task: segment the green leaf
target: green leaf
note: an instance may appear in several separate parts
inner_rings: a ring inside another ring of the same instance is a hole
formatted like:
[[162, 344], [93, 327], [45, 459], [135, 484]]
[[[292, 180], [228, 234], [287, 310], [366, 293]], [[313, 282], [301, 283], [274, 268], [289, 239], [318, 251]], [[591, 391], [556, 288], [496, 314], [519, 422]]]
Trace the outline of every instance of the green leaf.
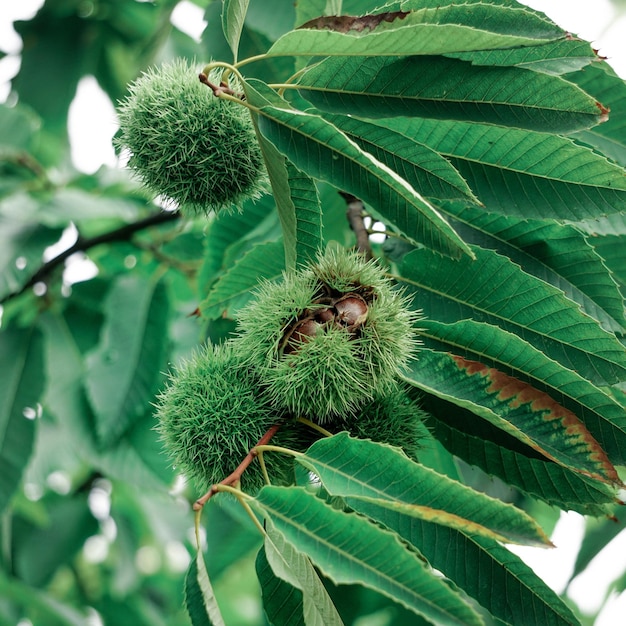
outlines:
[[478, 467], [491, 476], [496, 476], [507, 484], [515, 487], [524, 493], [565, 510], [574, 510], [584, 515], [606, 515], [608, 505], [615, 501], [615, 489], [599, 482], [590, 480], [555, 463], [531, 457], [488, 440], [483, 434], [472, 435], [470, 431], [475, 429], [465, 427], [466, 423], [457, 427], [444, 419], [452, 414], [456, 418], [467, 417], [467, 424], [471, 423], [472, 414], [461, 410], [447, 402], [438, 410], [437, 402], [424, 399], [424, 405], [436, 418], [429, 421], [429, 426], [438, 440], [442, 443], [449, 452], [469, 464]]
[[626, 374], [626, 352], [614, 336], [602, 329], [595, 320], [583, 314], [576, 304], [565, 298], [561, 291], [526, 273], [508, 259], [492, 251], [473, 247], [476, 258], [473, 262], [459, 262], [436, 256], [426, 249], [416, 250], [404, 256], [400, 269], [401, 281], [406, 284], [418, 307], [424, 310], [425, 317], [447, 323], [467, 319], [491, 323], [517, 335], [563, 365], [598, 384], [610, 384], [623, 380]]
[[36, 589], [14, 577], [9, 577], [0, 569], [0, 588], [2, 589], [4, 601], [11, 600], [22, 607], [27, 607], [36, 614], [42, 615], [46, 622], [55, 626], [84, 626], [87, 616], [73, 606], [59, 601], [54, 593]]
[[167, 352], [169, 347], [166, 340], [169, 317], [168, 297], [164, 283], [153, 279], [147, 279], [137, 274], [119, 278], [108, 293], [105, 303], [106, 321], [102, 331], [100, 345], [88, 356], [85, 385], [96, 416], [96, 431], [101, 445], [106, 448], [117, 441], [148, 409], [161, 379]]
[[414, 242], [420, 242], [441, 252], [455, 257], [468, 252], [467, 247], [435, 209], [425, 200], [404, 180], [361, 149], [330, 123], [318, 116], [298, 111], [266, 106], [259, 110], [259, 130], [301, 170], [314, 177], [324, 180], [370, 204], [376, 217], [389, 224]]
[[222, 617], [210, 582], [207, 573], [202, 553], [198, 551], [195, 559], [192, 560], [185, 579], [185, 606], [190, 619], [193, 626], [224, 626], [224, 622]]
[[602, 258], [593, 247], [594, 240], [586, 236], [580, 229], [570, 225], [559, 224], [549, 220], [531, 220], [495, 214], [454, 203], [447, 203], [441, 209], [464, 224], [453, 223], [456, 229], [467, 242], [497, 251], [521, 266], [523, 270], [561, 289], [567, 297], [580, 305], [583, 311], [596, 319], [606, 330], [619, 334], [626, 332], [626, 320], [624, 316], [624, 299], [619, 290], [618, 284]]
[[479, 205], [479, 202], [457, 170], [442, 156], [427, 146], [401, 134], [371, 123], [347, 116], [327, 114], [323, 116], [359, 145], [361, 149], [367, 152], [399, 175], [424, 197], [440, 199], [462, 199]]
[[439, 577], [435, 576], [415, 553], [406, 549], [395, 535], [354, 514], [348, 514], [332, 508], [301, 488], [264, 487], [253, 503], [269, 518], [275, 526], [298, 551], [307, 554], [314, 564], [337, 584], [358, 583], [378, 591], [437, 624], [464, 626], [480, 625], [482, 621], [469, 605]]
[[285, 269], [282, 240], [255, 245], [223, 275], [218, 280], [200, 306], [201, 311], [203, 316], [209, 319], [216, 319], [222, 317], [232, 317], [235, 311], [243, 306], [252, 299], [254, 290], [258, 287], [259, 280], [277, 280]]
[[551, 218], [574, 221], [597, 218], [607, 214], [617, 213], [626, 209], [626, 177], [623, 169], [588, 148], [578, 145], [568, 138], [545, 133], [526, 132], [487, 125], [444, 121], [395, 119], [384, 123], [385, 126], [414, 140], [421, 141], [447, 158], [468, 182], [472, 189], [489, 210], [528, 219], [542, 219]]
[[[291, 269], [314, 258], [321, 247], [322, 239], [322, 218], [320, 202], [314, 181], [281, 154], [272, 143], [268, 141], [258, 129], [258, 116], [253, 116], [259, 142], [264, 158], [281, 224], [285, 249], [286, 267]], [[255, 106], [264, 106], [271, 103], [289, 108], [289, 104], [265, 84], [257, 80], [252, 80], [245, 84], [247, 100]]]
[[[95, 417], [87, 399], [83, 384], [85, 364], [75, 338], [70, 331], [68, 319], [61, 315], [48, 313], [40, 318], [40, 325], [46, 339], [46, 369], [48, 380], [44, 405], [63, 429], [64, 436], [78, 457], [89, 466], [94, 467], [108, 477], [154, 491], [163, 490], [169, 486], [173, 477], [171, 472], [164, 478], [162, 469], [157, 472], [154, 466], [146, 461], [146, 430], [156, 435], [152, 429], [154, 422], [150, 403], [143, 410], [148, 412], [128, 432], [128, 436], [117, 441], [115, 446], [105, 451], [101, 450], [96, 439]], [[88, 320], [84, 309], [78, 309], [83, 312], [82, 321]]]
[[397, 449], [370, 441], [355, 439], [344, 433], [315, 442], [303, 455], [296, 457], [298, 461], [316, 474], [330, 495], [343, 497], [350, 507], [377, 520], [382, 508], [399, 517], [415, 517], [455, 528], [463, 533], [486, 535], [500, 541], [541, 545], [549, 544], [549, 540], [533, 520], [520, 510], [485, 495], [409, 459]]
[[267, 559], [264, 546], [259, 551], [255, 562], [255, 566], [261, 589], [264, 610], [270, 624], [288, 624], [292, 626], [306, 626], [303, 615], [303, 596], [301, 591], [275, 575]]
[[452, 529], [414, 519], [411, 524], [404, 524], [395, 530], [405, 539], [422, 551], [431, 564], [446, 575], [483, 606], [502, 623], [511, 626], [526, 626], [533, 624], [544, 626], [578, 626], [579, 622], [568, 607], [521, 559], [493, 540], [477, 536], [469, 537]]
[[608, 104], [610, 110], [609, 119], [606, 123], [589, 130], [578, 133], [575, 138], [598, 149], [607, 156], [626, 168], [626, 83], [608, 64], [604, 63], [595, 63], [581, 71], [566, 75], [566, 78]]
[[33, 449], [38, 409], [45, 383], [42, 336], [38, 331], [31, 329], [22, 330], [11, 326], [3, 327], [0, 333], [0, 419], [0, 512], [4, 511], [20, 482], [23, 473]]
[[626, 463], [626, 416], [623, 408], [614, 398], [597, 387], [574, 371], [568, 369], [546, 356], [534, 346], [515, 335], [495, 326], [468, 319], [448, 324], [430, 319], [420, 320], [421, 334], [424, 338], [435, 339], [437, 347], [498, 367], [504, 371], [512, 370], [516, 377], [559, 399], [559, 403], [579, 417], [616, 465]]
[[0, 106], [0, 156], [5, 157], [12, 152], [23, 151], [29, 151], [32, 146], [33, 139], [40, 127], [41, 123], [37, 116], [26, 107], [19, 105], [11, 107], [4, 104]]
[[564, 32], [537, 14], [518, 10], [503, 6], [480, 4], [458, 6], [451, 4], [447, 6], [431, 7], [409, 11], [389, 11], [356, 17], [335, 14], [310, 20], [296, 30], [286, 33], [268, 51], [269, 55], [338, 56], [390, 56], [431, 55], [470, 50], [484, 50], [537, 44], [552, 39], [563, 38]]
[[[468, 61], [475, 65], [500, 66], [515, 66], [549, 74], [560, 75], [578, 70], [598, 60], [598, 56], [589, 43], [573, 38], [569, 38], [539, 45], [495, 50], [486, 50], [452, 53], [448, 56]], [[603, 101], [609, 102], [610, 100], [599, 98]]]
[[466, 409], [514, 437], [545, 457], [587, 477], [610, 484], [621, 484], [616, 471], [604, 451], [576, 415], [561, 406], [546, 394], [521, 381], [480, 363], [451, 354], [422, 349], [418, 363], [413, 363], [406, 377], [407, 381], [430, 394]]
[[222, 27], [225, 37], [229, 44], [233, 53], [233, 58], [235, 63], [237, 62], [239, 43], [249, 3], [249, 0], [223, 0], [222, 17]]
[[305, 625], [310, 626], [324, 626], [331, 624], [338, 626], [343, 626], [343, 622], [312, 564], [306, 555], [296, 550], [274, 526], [269, 516], [265, 521], [266, 526], [265, 555], [275, 575], [302, 592], [302, 609]]
[[320, 62], [301, 75], [297, 84], [300, 94], [321, 110], [373, 118], [401, 116], [479, 122], [553, 133], [566, 133], [591, 127], [606, 119], [608, 110], [578, 87], [561, 78], [514, 67], [481, 67], [456, 59], [441, 57], [366, 57], [330, 58]]
[[586, 531], [581, 544], [572, 573], [570, 577], [570, 581], [586, 569], [590, 563], [600, 551], [604, 549], [614, 538], [624, 530], [624, 519], [620, 508], [615, 510], [621, 519], [613, 515], [603, 519], [593, 520], [586, 520]]
[[45, 587], [62, 565], [69, 563], [83, 546], [86, 539], [98, 533], [99, 523], [90, 512], [86, 494], [62, 497], [52, 494], [45, 499], [48, 518], [43, 526], [14, 537], [15, 551], [15, 565], [21, 579], [36, 587]]
[[43, 253], [47, 247], [52, 245], [59, 240], [62, 230], [58, 228], [50, 228], [36, 224], [25, 224], [18, 221], [12, 216], [0, 215], [0, 300], [9, 294], [20, 290], [39, 269], [43, 263]]
[[273, 219], [270, 214], [274, 211], [274, 202], [272, 197], [266, 196], [254, 202], [250, 201], [245, 204], [243, 211], [220, 214], [215, 220], [210, 222], [205, 231], [205, 247], [203, 263], [198, 276], [198, 293], [206, 294], [220, 275], [224, 273], [239, 255], [243, 254], [249, 245], [253, 245], [259, 232], [267, 221]]

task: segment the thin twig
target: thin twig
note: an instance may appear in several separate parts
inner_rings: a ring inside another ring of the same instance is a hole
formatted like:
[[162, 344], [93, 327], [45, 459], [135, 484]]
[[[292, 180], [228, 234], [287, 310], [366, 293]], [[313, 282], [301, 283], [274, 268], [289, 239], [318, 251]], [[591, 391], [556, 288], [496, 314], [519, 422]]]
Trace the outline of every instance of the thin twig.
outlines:
[[273, 437], [280, 428], [279, 423], [270, 427], [267, 431], [250, 451], [236, 469], [227, 477], [221, 481], [217, 485], [213, 485], [203, 496], [196, 500], [193, 506], [194, 511], [198, 511], [202, 509], [208, 500], [219, 491], [219, 486], [231, 486], [239, 484], [242, 474], [257, 456], [256, 447], [267, 444]]
[[347, 205], [346, 215], [351, 228], [355, 234], [357, 241], [357, 250], [364, 254], [367, 259], [371, 259], [373, 256], [368, 233], [364, 223], [363, 215], [364, 211], [364, 206], [361, 200], [349, 193], [340, 190], [339, 193], [344, 199]]
[[90, 238], [79, 238], [72, 246], [43, 264], [28, 280], [22, 287], [6, 295], [0, 299], [0, 305], [20, 295], [37, 283], [44, 281], [55, 269], [76, 252], [84, 252], [100, 244], [118, 241], [127, 241], [136, 233], [147, 228], [179, 219], [180, 215], [176, 212], [158, 212], [135, 222]]
[[209, 80], [207, 75], [201, 72], [198, 76], [200, 81], [211, 89], [216, 97], [220, 97], [225, 94], [236, 98], [242, 101], [245, 97], [244, 94], [236, 92], [228, 86], [225, 82], [221, 82], [220, 85], [216, 85]]

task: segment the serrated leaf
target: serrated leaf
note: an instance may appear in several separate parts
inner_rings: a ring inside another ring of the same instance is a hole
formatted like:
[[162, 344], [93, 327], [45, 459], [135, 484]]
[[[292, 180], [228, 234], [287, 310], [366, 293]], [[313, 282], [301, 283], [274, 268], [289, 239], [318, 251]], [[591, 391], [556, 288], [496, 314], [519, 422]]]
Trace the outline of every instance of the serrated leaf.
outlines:
[[427, 343], [434, 338], [438, 349], [443, 349], [496, 366], [504, 367], [504, 371], [512, 370], [517, 377], [558, 398], [560, 403], [578, 416], [616, 465], [626, 463], [626, 417], [623, 407], [612, 397], [575, 372], [564, 367], [521, 338], [495, 326], [468, 319], [448, 324], [431, 319], [424, 319], [419, 321], [422, 328], [420, 333]]
[[168, 348], [166, 340], [169, 315], [168, 297], [164, 283], [136, 275], [119, 278], [109, 291], [104, 305], [106, 317], [99, 346], [87, 356], [87, 370], [85, 378], [85, 386], [96, 416], [96, 431], [101, 445], [106, 448], [119, 439], [149, 407], [161, 377]]
[[203, 316], [209, 319], [216, 319], [220, 317], [232, 317], [234, 312], [240, 308], [250, 300], [261, 279], [268, 280], [277, 280], [285, 269], [283, 247], [282, 240], [255, 245], [227, 271], [220, 277], [199, 307]]
[[[264, 158], [281, 224], [285, 249], [285, 263], [287, 268], [291, 269], [314, 258], [321, 247], [322, 239], [322, 218], [320, 201], [314, 181], [280, 153], [258, 130], [258, 117], [253, 116], [259, 142]], [[289, 104], [265, 84], [257, 80], [251, 80], [245, 84], [247, 100], [255, 106], [264, 106], [271, 103], [289, 108]]]
[[287, 160], [287, 169], [289, 176], [289, 189], [294, 206], [296, 222], [296, 265], [300, 266], [314, 260], [322, 247], [322, 211], [319, 196], [314, 181], [306, 174], [294, 166], [291, 162]]
[[222, 28], [226, 39], [233, 53], [233, 58], [235, 63], [237, 62], [239, 43], [249, 3], [249, 0], [223, 0], [222, 15]]
[[480, 204], [465, 181], [454, 167], [443, 157], [427, 146], [386, 128], [347, 116], [326, 114], [323, 116], [358, 144], [360, 148], [369, 153], [392, 170], [396, 172], [424, 197], [440, 199], [459, 199]]
[[18, 486], [34, 446], [37, 413], [45, 383], [45, 376], [42, 334], [32, 329], [20, 329], [9, 326], [1, 328], [0, 337], [0, 424], [0, 512], [4, 511]]
[[352, 194], [370, 205], [375, 216], [398, 230], [412, 241], [421, 243], [448, 255], [456, 257], [468, 252], [467, 247], [435, 209], [414, 190], [408, 183], [360, 148], [330, 123], [318, 116], [298, 111], [266, 106], [258, 111], [258, 122], [260, 131], [299, 168], [315, 178], [326, 180], [342, 190]]
[[358, 56], [380, 55], [385, 56], [432, 55], [464, 50], [484, 50], [529, 45], [563, 37], [564, 32], [536, 14], [495, 5], [479, 4], [458, 6], [451, 4], [447, 6], [425, 8], [407, 11], [403, 10], [370, 14], [357, 17], [333, 14], [328, 17], [319, 17], [305, 23], [296, 30], [286, 33], [267, 52], [271, 55], [337, 56], [343, 55]]
[[446, 575], [483, 606], [502, 623], [511, 626], [526, 626], [533, 624], [544, 626], [579, 626], [579, 622], [567, 605], [518, 557], [497, 542], [483, 537], [469, 537], [452, 529], [417, 520], [396, 529], [401, 536], [422, 551], [431, 564]]
[[192, 560], [185, 579], [185, 606], [193, 626], [225, 626], [207, 573], [202, 553], [198, 551], [196, 558]]
[[257, 201], [246, 203], [242, 212], [234, 212], [221, 214], [206, 227], [204, 260], [198, 276], [198, 293], [203, 294], [208, 293], [211, 287], [220, 275], [224, 273], [235, 259], [245, 251], [247, 245], [252, 245], [256, 242], [259, 232], [270, 219], [275, 205], [272, 197], [265, 196]]
[[266, 526], [265, 555], [275, 575], [302, 592], [302, 608], [305, 625], [310, 626], [324, 626], [331, 624], [338, 626], [343, 626], [343, 622], [312, 564], [305, 554], [298, 552], [273, 525], [270, 516], [265, 521]]
[[566, 133], [594, 126], [606, 118], [608, 110], [578, 87], [561, 78], [514, 67], [485, 67], [446, 57], [399, 57], [331, 58], [321, 61], [300, 76], [297, 85], [300, 94], [320, 110], [377, 119], [400, 116], [478, 122], [553, 133]]
[[520, 510], [478, 492], [409, 459], [397, 449], [370, 441], [351, 438], [346, 432], [316, 442], [303, 454], [295, 458], [316, 474], [328, 492], [334, 496], [341, 496], [351, 508], [378, 520], [381, 508], [401, 516], [414, 517], [455, 528], [463, 533], [486, 535], [500, 541], [541, 545], [549, 544], [549, 540], [533, 520]]
[[568, 38], [539, 45], [495, 50], [464, 51], [448, 55], [453, 57], [468, 61], [475, 65], [502, 66], [515, 66], [554, 75], [561, 75], [578, 70], [598, 60], [598, 56], [589, 43], [575, 38]]
[[564, 77], [608, 104], [610, 111], [609, 119], [607, 123], [586, 131], [582, 131], [575, 136], [576, 139], [597, 148], [604, 154], [626, 168], [626, 83], [607, 63], [603, 62], [595, 64], [581, 71], [570, 74]]
[[[555, 463], [531, 457], [488, 440], [482, 435], [474, 436], [465, 428], [466, 422], [462, 426], [457, 422], [457, 429], [445, 419], [450, 413], [451, 404], [447, 402], [437, 411], [437, 400], [425, 399], [424, 405], [437, 418], [429, 421], [429, 426], [436, 437], [450, 453], [479, 468], [490, 476], [496, 476], [508, 484], [533, 497], [565, 510], [574, 510], [584, 515], [599, 515], [606, 514], [608, 505], [615, 501], [615, 489], [597, 481], [592, 481]], [[472, 415], [454, 407], [454, 418], [466, 417], [471, 421]]]
[[616, 471], [604, 451], [576, 415], [561, 406], [546, 394], [521, 381], [480, 363], [451, 354], [422, 349], [418, 363], [414, 363], [406, 375], [406, 380], [426, 392], [466, 409], [509, 434], [545, 457], [587, 477], [610, 484], [621, 484]]
[[404, 256], [400, 268], [401, 282], [406, 283], [418, 307], [424, 310], [424, 317], [448, 323], [464, 319], [472, 319], [493, 324], [517, 335], [566, 367], [597, 384], [610, 384], [623, 380], [626, 375], [626, 351], [614, 336], [602, 329], [595, 320], [582, 313], [577, 305], [566, 298], [561, 291], [526, 273], [508, 259], [490, 250], [472, 247], [477, 260], [470, 262], [458, 262], [436, 256], [426, 249], [416, 250]]
[[265, 548], [261, 547], [257, 555], [255, 566], [261, 589], [264, 610], [270, 624], [289, 624], [289, 626], [306, 626], [303, 615], [303, 599], [301, 591], [275, 575], [266, 557]]
[[579, 304], [584, 311], [597, 320], [606, 330], [618, 334], [626, 333], [626, 320], [624, 316], [624, 301], [616, 281], [601, 256], [595, 251], [592, 240], [574, 226], [555, 223], [550, 220], [531, 220], [495, 214], [454, 203], [446, 203], [442, 210], [454, 217], [456, 229], [468, 243], [473, 243], [496, 251], [507, 256], [526, 271], [562, 290], [568, 298]]
[[432, 573], [424, 562], [413, 552], [406, 549], [395, 535], [358, 516], [336, 510], [301, 488], [263, 487], [253, 504], [271, 519], [275, 526], [299, 552], [304, 552], [319, 569], [337, 584], [358, 583], [378, 591], [437, 624], [455, 626], [480, 626], [483, 622], [469, 605], [443, 581]]
[[417, 141], [421, 141], [447, 158], [459, 171], [482, 202], [492, 211], [524, 218], [546, 219], [550, 218], [573, 221], [598, 218], [606, 214], [617, 213], [626, 209], [626, 176], [623, 169], [590, 149], [576, 144], [571, 139], [546, 133], [525, 132], [517, 129], [506, 129], [489, 125], [415, 119], [411, 120], [395, 119], [382, 124]]

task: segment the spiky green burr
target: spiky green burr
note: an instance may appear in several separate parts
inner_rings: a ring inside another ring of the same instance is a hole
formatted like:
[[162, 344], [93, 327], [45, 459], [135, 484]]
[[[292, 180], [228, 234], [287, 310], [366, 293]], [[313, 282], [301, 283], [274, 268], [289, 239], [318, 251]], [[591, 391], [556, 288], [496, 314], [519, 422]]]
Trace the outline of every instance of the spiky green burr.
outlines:
[[[249, 113], [245, 106], [231, 100], [216, 97], [211, 89], [199, 81], [199, 72], [184, 60], [178, 60], [147, 71], [130, 86], [128, 95], [118, 106], [120, 133], [117, 143], [129, 156], [128, 166], [135, 172], [140, 181], [156, 195], [166, 197], [183, 211], [194, 214], [209, 213], [241, 205], [245, 199], [258, 197], [266, 187], [266, 177], [262, 156]], [[221, 79], [221, 70], [216, 70], [209, 78], [218, 85]]]
[[[166, 387], [157, 398], [156, 411], [158, 427], [164, 446], [177, 470], [192, 480], [201, 489], [206, 490], [230, 475], [273, 424], [280, 423], [281, 427], [271, 443], [300, 450], [306, 445], [299, 440], [308, 437], [280, 412], [275, 410], [261, 395], [257, 380], [230, 342], [219, 346], [208, 345], [199, 350], [172, 372]], [[293, 461], [288, 457], [278, 454], [267, 454], [266, 459], [267, 468], [273, 482], [278, 484], [291, 482]], [[259, 462], [255, 460], [242, 475], [241, 486], [244, 491], [256, 492], [264, 482]]]
[[416, 350], [418, 342], [414, 326], [417, 316], [400, 290], [395, 289], [381, 267], [372, 261], [366, 261], [361, 254], [330, 248], [309, 267], [285, 275], [282, 282], [263, 284], [255, 300], [239, 314], [239, 349], [266, 389], [266, 396], [272, 405], [297, 416], [304, 416], [320, 423], [354, 414], [369, 401], [392, 390], [398, 376]]

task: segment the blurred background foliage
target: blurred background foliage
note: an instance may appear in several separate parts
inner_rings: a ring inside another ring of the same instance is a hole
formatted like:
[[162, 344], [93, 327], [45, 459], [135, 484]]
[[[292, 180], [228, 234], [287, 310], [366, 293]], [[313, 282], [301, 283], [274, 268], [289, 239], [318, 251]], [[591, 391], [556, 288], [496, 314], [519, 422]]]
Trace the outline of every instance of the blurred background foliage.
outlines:
[[[254, 243], [273, 240], [280, 227], [270, 198], [255, 204], [247, 212], [212, 223], [179, 220], [175, 214], [165, 213], [120, 169], [103, 167], [93, 174], [83, 174], [72, 165], [67, 127], [68, 111], [81, 77], [92, 75], [114, 103], [125, 95], [128, 83], [150, 65], [180, 56], [201, 61], [231, 56], [220, 25], [221, 2], [198, 1], [208, 24], [200, 43], [172, 25], [171, 16], [179, 0], [47, 0], [33, 18], [13, 25], [23, 41], [20, 68], [7, 103], [0, 106], [0, 296], [3, 332], [0, 336], [0, 423], [5, 428], [19, 408], [20, 428], [16, 440], [2, 442], [4, 454], [10, 451], [13, 469], [27, 468], [20, 488], [9, 494], [10, 476], [1, 477], [0, 626], [126, 625], [188, 625], [182, 603], [184, 574], [194, 550], [192, 501], [197, 495], [179, 483], [160, 448], [149, 406], [171, 362], [176, 362], [207, 336], [219, 341], [232, 327], [230, 320], [218, 320], [203, 326], [193, 314], [198, 304], [195, 293], [206, 291], [221, 272]], [[264, 624], [253, 562], [261, 540], [239, 508], [227, 500], [204, 511], [204, 531], [219, 550], [207, 555], [207, 566], [227, 624]], [[325, 1], [252, 0], [241, 39], [240, 58], [263, 53], [278, 35], [323, 12]], [[402, 610], [372, 592], [350, 589], [350, 596], [332, 591], [359, 624], [402, 623]], [[593, 522], [573, 573], [579, 573], [624, 525], [605, 519]], [[325, 197], [325, 239], [347, 238], [343, 201], [330, 190]], [[273, 58], [246, 67], [246, 75], [279, 81], [294, 73], [293, 59]], [[467, 470], [467, 481], [525, 507], [520, 495]], [[550, 531], [559, 512], [534, 503], [532, 513]], [[362, 12], [380, 5], [377, 1], [345, 0], [343, 12]], [[78, 261], [87, 280], [68, 281], [68, 270]], [[613, 585], [618, 593], [626, 588], [626, 572]], [[622, 12], [626, 3], [614, 0]]]

